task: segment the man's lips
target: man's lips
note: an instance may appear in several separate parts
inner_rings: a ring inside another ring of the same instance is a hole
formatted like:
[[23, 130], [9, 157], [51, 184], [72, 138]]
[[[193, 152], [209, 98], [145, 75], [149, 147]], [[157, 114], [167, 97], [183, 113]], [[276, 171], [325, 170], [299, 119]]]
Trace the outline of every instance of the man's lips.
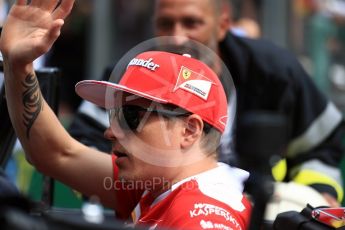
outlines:
[[114, 150], [113, 152], [112, 150], [113, 154], [115, 154], [118, 158], [123, 157], [128, 157], [128, 154], [127, 154], [123, 152]]

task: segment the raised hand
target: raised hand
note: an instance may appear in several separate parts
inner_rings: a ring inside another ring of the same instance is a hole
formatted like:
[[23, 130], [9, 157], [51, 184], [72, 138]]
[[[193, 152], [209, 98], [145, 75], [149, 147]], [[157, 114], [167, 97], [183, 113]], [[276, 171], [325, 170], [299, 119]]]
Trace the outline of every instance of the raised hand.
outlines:
[[26, 0], [17, 0], [11, 9], [3, 28], [0, 43], [0, 50], [9, 62], [23, 65], [32, 63], [37, 58], [47, 52], [52, 46], [60, 34], [61, 28], [64, 23], [64, 19], [68, 16], [74, 4], [74, 0], [32, 0], [29, 5]]

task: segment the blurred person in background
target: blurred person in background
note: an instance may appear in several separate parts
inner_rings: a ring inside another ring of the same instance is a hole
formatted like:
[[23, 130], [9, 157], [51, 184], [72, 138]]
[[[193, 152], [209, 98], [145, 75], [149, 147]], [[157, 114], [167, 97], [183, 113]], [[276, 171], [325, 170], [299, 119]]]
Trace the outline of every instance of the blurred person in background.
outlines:
[[242, 36], [254, 39], [260, 38], [261, 34], [260, 27], [256, 21], [250, 18], [243, 17], [243, 18], [238, 19], [231, 27], [231, 32], [238, 36]]
[[[206, 45], [218, 53], [232, 74], [237, 91], [237, 119], [247, 112], [261, 110], [285, 115], [288, 121], [288, 145], [284, 154], [285, 160], [279, 163], [279, 168], [274, 168], [275, 179], [286, 182], [293, 181], [300, 184], [309, 186], [320, 193], [327, 201], [329, 205], [335, 207], [339, 205], [343, 198], [342, 178], [339, 166], [344, 150], [342, 144], [344, 129], [343, 116], [333, 103], [320, 92], [294, 56], [287, 51], [263, 40], [254, 40], [234, 35], [228, 30], [233, 25], [231, 19], [231, 6], [227, 0], [155, 0], [154, 26], [155, 36], [177, 36], [171, 42], [181, 46], [191, 40], [195, 40]], [[220, 149], [223, 161], [232, 164], [236, 164], [236, 155], [232, 149], [233, 137], [229, 132], [223, 135], [223, 144]], [[96, 106], [93, 111], [83, 111], [81, 116], [77, 117], [78, 125], [74, 126], [71, 133], [73, 135], [73, 130], [83, 130], [85, 122], [89, 128], [90, 122], [101, 124], [97, 115], [102, 112]], [[99, 140], [83, 136], [76, 139], [82, 139], [90, 145], [101, 148], [105, 146]], [[106, 127], [99, 124], [100, 129], [92, 132], [101, 134]]]
[[258, 24], [259, 18], [259, 12], [263, 1], [257, 0], [246, 0], [242, 1], [234, 0], [230, 0], [232, 3], [232, 10], [231, 14], [232, 20], [230, 27], [231, 32], [239, 36], [243, 36], [255, 39], [261, 37], [261, 29], [259, 23]]

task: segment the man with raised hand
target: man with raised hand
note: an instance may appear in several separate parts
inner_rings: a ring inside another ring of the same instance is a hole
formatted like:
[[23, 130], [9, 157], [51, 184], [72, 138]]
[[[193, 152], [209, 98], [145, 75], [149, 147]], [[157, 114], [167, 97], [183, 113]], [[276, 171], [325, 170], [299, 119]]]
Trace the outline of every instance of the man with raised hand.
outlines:
[[74, 0], [33, 0], [29, 3], [19, 0], [12, 8], [4, 27], [0, 43], [0, 48], [4, 57], [5, 82], [9, 111], [14, 127], [29, 160], [38, 170], [61, 181], [88, 196], [98, 196], [104, 205], [114, 208], [120, 218], [128, 218], [131, 210], [134, 224], [150, 226], [151, 228], [192, 229], [208, 228], [225, 229], [247, 229], [250, 212], [250, 203], [243, 194], [243, 183], [249, 175], [246, 171], [217, 162], [217, 148], [227, 120], [227, 101], [225, 91], [216, 74], [205, 64], [189, 55], [181, 55], [158, 51], [139, 53], [128, 65], [118, 84], [107, 81], [84, 81], [77, 84], [76, 91], [81, 97], [109, 110], [110, 127], [105, 131], [105, 137], [112, 142], [112, 155], [105, 154], [78, 142], [66, 132], [42, 96], [32, 62], [38, 57], [48, 51], [58, 37], [65, 18], [72, 8]]

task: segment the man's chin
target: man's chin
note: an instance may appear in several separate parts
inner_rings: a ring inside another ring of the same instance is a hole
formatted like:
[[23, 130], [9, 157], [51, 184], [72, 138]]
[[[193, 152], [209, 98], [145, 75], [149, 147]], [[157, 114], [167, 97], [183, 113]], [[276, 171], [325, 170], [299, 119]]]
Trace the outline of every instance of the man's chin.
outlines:
[[133, 175], [132, 177], [129, 171], [130, 170], [123, 170], [119, 169], [119, 175], [118, 175], [120, 180], [123, 182], [125, 182], [134, 181]]

